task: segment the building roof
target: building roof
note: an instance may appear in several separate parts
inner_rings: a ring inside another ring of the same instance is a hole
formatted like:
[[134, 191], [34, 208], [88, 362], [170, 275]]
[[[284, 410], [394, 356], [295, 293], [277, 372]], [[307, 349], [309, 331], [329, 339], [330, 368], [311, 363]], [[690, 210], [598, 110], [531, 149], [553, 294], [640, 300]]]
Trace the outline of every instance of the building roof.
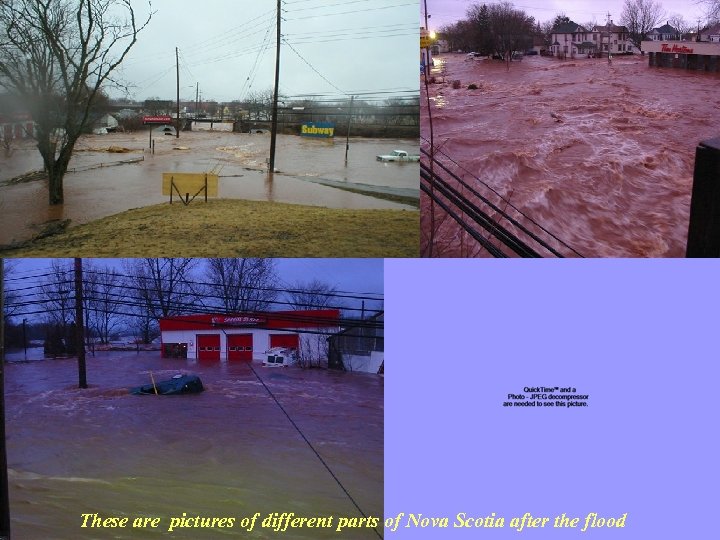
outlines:
[[627, 26], [619, 26], [612, 23], [612, 20], [611, 23], [603, 26], [599, 25], [595, 25], [593, 31], [605, 32], [618, 33], [627, 33], [628, 31]]
[[653, 29], [653, 31], [655, 31], [660, 34], [677, 34], [679, 31], [667, 23], [666, 24], [660, 27]]
[[720, 34], [720, 22], [707, 26], [700, 30], [700, 34], [711, 35], [716, 35]]
[[325, 309], [321, 310], [304, 310], [244, 313], [232, 314], [201, 314], [176, 316], [161, 318], [159, 323], [161, 331], [206, 329], [219, 328], [246, 328], [251, 327], [280, 329], [289, 328], [321, 328], [336, 327], [340, 325], [340, 311], [336, 309]]
[[562, 23], [558, 25], [551, 30], [551, 34], [561, 34], [582, 33], [587, 31], [584, 27], [571, 21], [568, 23]]

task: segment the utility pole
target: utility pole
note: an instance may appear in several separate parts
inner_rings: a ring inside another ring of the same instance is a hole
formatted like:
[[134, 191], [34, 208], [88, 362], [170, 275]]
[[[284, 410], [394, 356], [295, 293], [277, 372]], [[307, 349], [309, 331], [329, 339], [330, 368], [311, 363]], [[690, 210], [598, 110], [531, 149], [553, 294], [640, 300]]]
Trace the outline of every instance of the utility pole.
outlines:
[[277, 0], [277, 28], [276, 51], [275, 82], [272, 115], [271, 137], [269, 165], [269, 173], [272, 175], [274, 171], [276, 145], [277, 129], [277, 124], [279, 81], [280, 56], [281, 36], [281, 0]]
[[608, 39], [607, 37], [608, 45], [607, 44], [608, 49], [608, 63], [610, 66], [611, 62], [611, 30], [610, 26], [611, 22], [611, 15], [609, 11], [607, 14], [606, 26]]
[[199, 82], [196, 82], [196, 91], [195, 110], [194, 116], [196, 120], [198, 117], [198, 113], [199, 93]]
[[348, 117], [346, 139], [345, 162], [346, 167], [347, 165], [348, 158], [349, 142], [349, 138], [351, 122], [353, 106], [354, 96], [351, 96], [350, 109]]
[[176, 81], [177, 97], [176, 120], [176, 138], [179, 138], [180, 126], [180, 98], [179, 91], [180, 87], [179, 76], [179, 66], [178, 53], [178, 49], [176, 46]]
[[79, 388], [87, 388], [85, 356], [84, 333], [83, 301], [82, 282], [82, 258], [74, 258], [75, 288], [75, 326], [76, 334], [75, 338], [78, 357]]
[[4, 386], [4, 370], [5, 366], [4, 343], [4, 260], [0, 257], [0, 540], [10, 540], [10, 518], [8, 488], [8, 477], [6, 447], [5, 421]]

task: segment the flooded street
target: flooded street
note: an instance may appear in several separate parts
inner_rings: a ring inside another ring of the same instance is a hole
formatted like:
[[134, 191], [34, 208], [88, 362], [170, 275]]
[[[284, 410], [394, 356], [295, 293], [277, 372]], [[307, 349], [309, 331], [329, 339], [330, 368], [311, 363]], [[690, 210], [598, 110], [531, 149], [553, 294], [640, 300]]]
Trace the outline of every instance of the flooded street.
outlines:
[[[270, 183], [265, 172], [270, 142], [269, 134], [242, 134], [219, 131], [181, 132], [180, 138], [155, 134], [155, 155], [149, 152], [148, 132], [83, 136], [78, 143], [65, 180], [65, 205], [50, 208], [47, 203], [47, 181], [33, 181], [8, 185], [7, 181], [27, 172], [42, 169], [42, 161], [34, 145], [29, 142], [18, 143], [9, 157], [0, 153], [0, 245], [28, 239], [38, 233], [40, 224], [56, 219], [71, 219], [74, 226], [134, 208], [169, 202], [161, 193], [162, 172], [219, 172], [219, 198], [263, 200], [337, 208], [367, 209], [412, 207], [323, 185], [334, 184], [364, 190], [375, 190], [418, 197], [418, 165], [376, 162], [375, 156], [398, 148], [417, 153], [418, 140], [350, 138], [347, 168], [345, 164], [345, 139], [326, 141], [283, 135], [278, 136], [276, 160], [277, 172]], [[106, 150], [112, 146], [128, 149], [127, 153], [111, 153]]]
[[[300, 516], [359, 516], [355, 508], [245, 363], [199, 364], [177, 359], [160, 359], [159, 352], [88, 354], [88, 390], [77, 389], [77, 361], [68, 359], [6, 364], [7, 444], [13, 535], [18, 538], [213, 538], [229, 536], [260, 539], [277, 537], [271, 530], [256, 529], [248, 533], [237, 525], [231, 529], [181, 529], [167, 533], [168, 520], [185, 512], [191, 517], [248, 517], [259, 511], [264, 517], [271, 512], [292, 512]], [[256, 363], [253, 367], [366, 514], [383, 516], [383, 378], [373, 375], [312, 370], [263, 368]], [[149, 383], [151, 371], [158, 382], [182, 371], [199, 374], [207, 391], [196, 395], [172, 396], [133, 396], [126, 388]], [[81, 513], [98, 513], [102, 516], [162, 517], [159, 529], [81, 530]], [[306, 529], [285, 532], [287, 539], [336, 538], [335, 529]], [[352, 538], [376, 538], [372, 530], [354, 529]]]
[[[467, 58], [463, 53], [435, 57], [436, 84], [430, 85], [435, 145], [438, 159], [471, 185], [480, 186], [478, 178], [507, 198], [510, 202], [586, 257], [683, 257], [686, 245], [695, 150], [700, 141], [718, 136], [717, 119], [720, 114], [719, 75], [674, 69], [648, 68], [647, 57], [615, 57], [609, 66], [607, 60], [581, 58], [569, 60], [531, 56], [511, 64], [509, 72], [503, 62]], [[457, 224], [449, 219], [437, 228], [434, 256], [488, 256], [483, 250], [468, 245]], [[429, 228], [428, 200], [423, 196], [422, 214], [423, 242], [427, 245]], [[423, 106], [423, 149], [430, 149], [427, 110]], [[457, 79], [460, 88], [451, 87]], [[478, 89], [467, 89], [472, 82]]]

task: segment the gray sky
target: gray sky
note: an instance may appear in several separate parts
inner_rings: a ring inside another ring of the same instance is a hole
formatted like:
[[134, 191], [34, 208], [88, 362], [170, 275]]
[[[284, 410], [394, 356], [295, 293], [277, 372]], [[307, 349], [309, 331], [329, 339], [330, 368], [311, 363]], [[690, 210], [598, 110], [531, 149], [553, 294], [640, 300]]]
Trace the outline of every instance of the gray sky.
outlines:
[[[120, 78], [134, 86], [130, 97], [141, 100], [154, 96], [175, 100], [176, 91], [175, 46], [180, 50], [180, 100], [194, 100], [197, 81], [204, 100], [229, 101], [242, 98], [250, 92], [271, 89], [274, 83], [276, 27], [276, 2], [272, 0], [153, 0], [152, 8], [156, 12], [121, 67]], [[282, 17], [282, 36], [290, 44], [281, 46], [280, 92], [286, 95], [311, 94], [354, 94], [406, 90], [419, 91], [418, 65], [419, 16], [417, 0], [283, 0]], [[147, 2], [132, 0], [138, 18], [147, 15]], [[119, 97], [118, 92], [110, 90], [111, 97]]]
[[[517, 9], [521, 9], [540, 22], [551, 20], [560, 13], [565, 13], [570, 19], [579, 24], [594, 21], [604, 25], [609, 11], [613, 22], [619, 24], [623, 7], [625, 0], [519, 0], [513, 3]], [[489, 0], [484, 2], [475, 0], [427, 0], [427, 11], [431, 16], [429, 25], [430, 29], [438, 29], [444, 25], [464, 18], [467, 7], [473, 4], [492, 3], [500, 3], [500, 0]], [[669, 16], [680, 13], [687, 22], [697, 25], [697, 18], [705, 19], [705, 8], [702, 2], [695, 0], [656, 0], [661, 4]], [[422, 15], [424, 25], [424, 9]]]
[[[281, 281], [280, 288], [290, 288], [298, 282], [307, 283], [316, 279], [335, 287], [338, 292], [381, 295], [384, 293], [384, 259], [319, 259], [298, 259], [275, 259], [277, 271]], [[52, 259], [34, 258], [6, 260], [6, 264], [13, 266], [10, 277], [14, 279], [8, 284], [8, 289], [18, 289], [37, 285], [42, 278], [35, 277], [50, 271]], [[87, 259], [95, 264], [111, 266], [123, 272], [122, 259]], [[373, 303], [366, 300], [366, 308], [370, 310], [381, 307], [379, 302]], [[360, 308], [360, 301], [347, 299], [345, 305]], [[197, 280], [204, 281], [200, 271], [196, 271]], [[62, 259], [66, 264], [72, 266], [72, 259]], [[276, 309], [290, 309], [278, 305]]]

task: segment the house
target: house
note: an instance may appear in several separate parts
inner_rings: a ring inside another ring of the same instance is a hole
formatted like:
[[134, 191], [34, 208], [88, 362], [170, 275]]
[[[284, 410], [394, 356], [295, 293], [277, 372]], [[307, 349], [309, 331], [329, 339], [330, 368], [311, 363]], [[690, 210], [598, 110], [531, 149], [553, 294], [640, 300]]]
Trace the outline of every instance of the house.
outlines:
[[647, 34], [647, 40], [658, 41], [680, 40], [680, 33], [677, 29], [672, 26], [668, 23], [660, 27], [654, 29]]
[[550, 49], [554, 56], [563, 58], [570, 57], [574, 57], [579, 54], [589, 54], [595, 51], [597, 46], [596, 42], [592, 42], [593, 34], [581, 25], [571, 21], [566, 23], [562, 23], [556, 26], [551, 30]]
[[2, 94], [0, 97], [0, 141], [7, 146], [13, 139], [27, 139], [34, 137], [35, 128], [35, 124], [26, 108], [20, 100], [13, 96], [8, 94]]
[[597, 52], [601, 55], [614, 54], [622, 54], [632, 52], [632, 44], [629, 38], [629, 32], [626, 26], [622, 26], [614, 25], [611, 19], [607, 25], [595, 25], [592, 30], [592, 35], [593, 43], [598, 43], [598, 48]]
[[720, 42], [720, 22], [707, 26], [700, 30], [700, 41], [713, 42]]
[[545, 36], [541, 33], [534, 33], [532, 37], [532, 48], [527, 51], [534, 51], [539, 54], [543, 54], [547, 49], [547, 45]]
[[431, 48], [432, 54], [436, 55], [450, 52], [450, 46], [448, 40], [441, 38], [437, 38], [433, 44]]

